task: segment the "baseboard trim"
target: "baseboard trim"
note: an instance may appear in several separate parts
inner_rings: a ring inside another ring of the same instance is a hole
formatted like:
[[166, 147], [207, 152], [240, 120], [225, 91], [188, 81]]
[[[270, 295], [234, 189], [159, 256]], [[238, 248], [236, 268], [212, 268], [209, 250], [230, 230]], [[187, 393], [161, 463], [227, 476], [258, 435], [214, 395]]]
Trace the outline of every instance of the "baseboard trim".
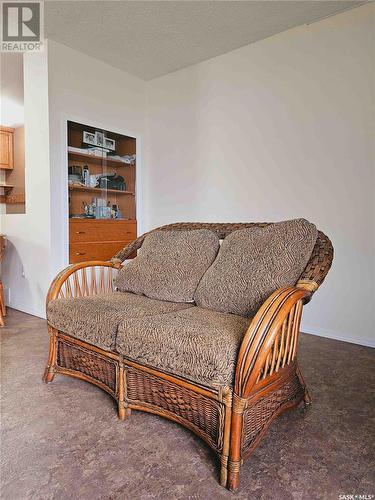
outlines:
[[367, 347], [375, 348], [375, 339], [368, 338], [360, 339], [355, 338], [350, 336], [346, 336], [344, 337], [331, 332], [323, 331], [325, 332], [320, 332], [314, 329], [303, 327], [301, 331], [306, 334], [313, 335], [329, 339], [341, 341]]
[[46, 320], [46, 316], [45, 311], [41, 311], [25, 305], [15, 302], [5, 304], [10, 308], [38, 317]]

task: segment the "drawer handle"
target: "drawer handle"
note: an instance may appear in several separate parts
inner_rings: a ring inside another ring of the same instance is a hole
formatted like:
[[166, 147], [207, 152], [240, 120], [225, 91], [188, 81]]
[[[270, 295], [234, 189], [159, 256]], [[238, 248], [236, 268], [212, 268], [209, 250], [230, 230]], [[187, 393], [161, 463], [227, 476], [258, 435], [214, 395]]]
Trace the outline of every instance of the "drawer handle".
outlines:
[[75, 252], [75, 255], [80, 256], [87, 254], [84, 252]]
[[75, 234], [84, 234], [87, 232], [83, 231], [76, 231]]

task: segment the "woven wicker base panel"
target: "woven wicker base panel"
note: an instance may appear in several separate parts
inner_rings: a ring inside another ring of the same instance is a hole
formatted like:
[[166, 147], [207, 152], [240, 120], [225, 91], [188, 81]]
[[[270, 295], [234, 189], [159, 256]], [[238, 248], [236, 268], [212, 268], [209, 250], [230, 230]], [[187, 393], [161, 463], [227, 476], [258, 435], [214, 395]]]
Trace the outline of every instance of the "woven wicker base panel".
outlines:
[[284, 381], [265, 395], [249, 401], [248, 407], [244, 410], [241, 440], [241, 454], [243, 459], [248, 458], [256, 448], [262, 438], [267, 432], [273, 421], [282, 413], [287, 410], [297, 406], [304, 399], [305, 390], [300, 381], [296, 372], [295, 366], [293, 366]]
[[219, 454], [222, 452], [225, 408], [223, 403], [190, 390], [134, 367], [126, 367], [126, 400], [130, 408], [143, 410], [158, 414], [182, 424], [197, 434]]
[[56, 372], [61, 373], [80, 378], [96, 385], [109, 393], [116, 399], [118, 395], [118, 381], [119, 363], [108, 357], [92, 350], [88, 347], [75, 343], [74, 341], [70, 342], [58, 336], [57, 345], [57, 361]]

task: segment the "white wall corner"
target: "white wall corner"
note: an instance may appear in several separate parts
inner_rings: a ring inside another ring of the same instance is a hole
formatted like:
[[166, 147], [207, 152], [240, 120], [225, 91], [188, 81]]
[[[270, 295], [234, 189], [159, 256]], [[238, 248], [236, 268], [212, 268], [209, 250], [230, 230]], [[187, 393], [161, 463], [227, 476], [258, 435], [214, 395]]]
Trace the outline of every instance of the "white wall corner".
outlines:
[[371, 348], [375, 348], [375, 341], [374, 337], [369, 337], [365, 338], [361, 337], [356, 337], [348, 332], [343, 332], [339, 333], [335, 331], [324, 329], [318, 329], [314, 327], [306, 327], [304, 326], [301, 331], [301, 333], [322, 337], [329, 339], [340, 341], [347, 342]]

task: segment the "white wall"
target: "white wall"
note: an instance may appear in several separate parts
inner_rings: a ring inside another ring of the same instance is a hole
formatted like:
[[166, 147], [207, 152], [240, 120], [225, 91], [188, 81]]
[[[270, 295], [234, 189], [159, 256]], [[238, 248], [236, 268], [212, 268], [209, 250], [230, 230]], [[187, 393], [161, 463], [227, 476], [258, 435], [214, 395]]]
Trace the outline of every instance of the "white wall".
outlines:
[[25, 173], [26, 195], [26, 214], [1, 214], [1, 232], [7, 236], [8, 241], [2, 273], [2, 279], [4, 283], [6, 292], [6, 300], [12, 307], [40, 316], [44, 314], [44, 307], [45, 295], [51, 278], [50, 259], [51, 250], [50, 191], [49, 135], [48, 118], [48, 83], [47, 52], [24, 55], [24, 106], [25, 128]]
[[1, 97], [0, 104], [0, 121], [1, 125], [14, 128], [23, 126], [24, 122], [24, 112], [23, 57], [23, 53], [12, 53], [0, 52], [0, 93]]
[[374, 345], [374, 122], [374, 4], [369, 4], [308, 26], [302, 26], [205, 62], [148, 82], [147, 170], [144, 180], [145, 221], [148, 228], [178, 220], [193, 221], [272, 221], [301, 217], [309, 219], [330, 236], [335, 248], [334, 265], [325, 283], [305, 310], [303, 331], [370, 345]]

